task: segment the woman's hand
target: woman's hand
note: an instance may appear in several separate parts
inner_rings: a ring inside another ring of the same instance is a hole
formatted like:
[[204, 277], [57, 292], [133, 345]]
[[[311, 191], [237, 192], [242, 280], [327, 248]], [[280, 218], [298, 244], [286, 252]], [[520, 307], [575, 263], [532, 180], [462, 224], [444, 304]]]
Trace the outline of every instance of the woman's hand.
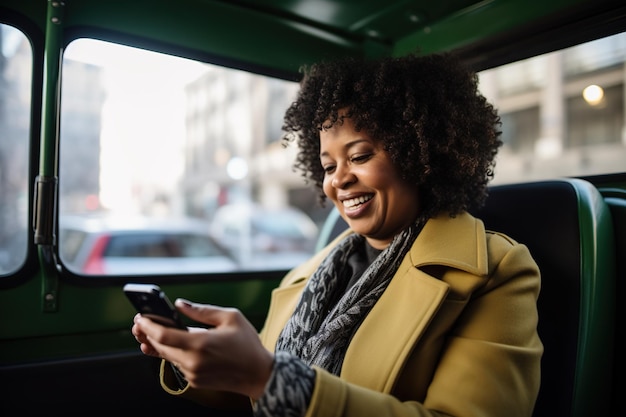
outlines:
[[234, 392], [246, 395], [256, 400], [260, 397], [271, 374], [273, 363], [273, 355], [262, 346], [256, 330], [237, 309], [197, 304], [179, 298], [175, 303], [178, 310], [193, 320], [213, 327], [207, 329], [192, 327], [187, 331], [165, 327], [139, 315], [135, 316], [132, 332], [141, 345], [141, 349], [144, 354], [165, 359], [176, 365], [193, 388], [203, 388]]

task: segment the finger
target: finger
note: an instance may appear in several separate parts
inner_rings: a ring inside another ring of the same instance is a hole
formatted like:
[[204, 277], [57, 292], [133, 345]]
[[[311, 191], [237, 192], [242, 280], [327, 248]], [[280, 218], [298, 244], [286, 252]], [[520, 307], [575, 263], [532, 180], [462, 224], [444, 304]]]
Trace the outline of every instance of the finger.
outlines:
[[193, 320], [207, 325], [216, 327], [225, 322], [231, 320], [235, 310], [231, 308], [225, 308], [212, 305], [196, 303], [180, 298], [175, 300], [175, 305], [181, 313], [182, 313]]
[[137, 326], [139, 332], [143, 333], [146, 342], [154, 345], [156, 343], [163, 345], [166, 345], [183, 347], [187, 346], [186, 340], [185, 336], [189, 334], [187, 331], [165, 326], [162, 325], [146, 317], [142, 317], [137, 320], [136, 326]]
[[[154, 341], [149, 344], [151, 345], [146, 345], [149, 351], [156, 353], [160, 357], [171, 362], [175, 363], [179, 362], [177, 360], [178, 355], [177, 352], [180, 352], [180, 349]], [[143, 349], [144, 344], [141, 349]]]
[[141, 330], [139, 326], [135, 324], [136, 325], [132, 325], [131, 332], [135, 338], [138, 342], [142, 343], [146, 342], [146, 338], [144, 333]]
[[140, 346], [140, 350], [146, 355], [159, 358], [161, 357], [159, 353], [153, 348], [151, 344], [147, 343], [141, 343]]

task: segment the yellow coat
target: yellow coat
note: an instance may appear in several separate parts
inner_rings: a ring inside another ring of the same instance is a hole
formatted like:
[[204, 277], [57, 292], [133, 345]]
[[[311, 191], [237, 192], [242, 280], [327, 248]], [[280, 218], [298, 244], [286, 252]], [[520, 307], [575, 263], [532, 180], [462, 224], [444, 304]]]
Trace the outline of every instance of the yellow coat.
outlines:
[[[526, 247], [499, 233], [485, 232], [483, 222], [465, 213], [452, 218], [444, 216], [429, 220], [409, 251], [386, 290], [358, 329], [347, 350], [339, 378], [317, 367], [316, 382], [307, 417], [458, 416], [481, 416], [526, 417], [531, 415], [540, 384], [540, 363], [543, 347], [537, 333], [537, 314], [536, 303], [540, 287], [540, 273]], [[334, 243], [307, 262], [291, 271], [272, 295], [271, 305], [261, 339], [266, 348], [273, 350], [278, 336], [294, 309], [307, 280]]]

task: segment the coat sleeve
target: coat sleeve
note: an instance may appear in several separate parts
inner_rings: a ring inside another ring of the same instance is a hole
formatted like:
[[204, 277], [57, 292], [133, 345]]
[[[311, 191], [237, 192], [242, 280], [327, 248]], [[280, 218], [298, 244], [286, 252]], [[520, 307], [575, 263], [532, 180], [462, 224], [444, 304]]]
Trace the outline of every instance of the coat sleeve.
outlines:
[[[540, 363], [543, 347], [537, 333], [538, 318], [536, 304], [540, 286], [539, 270], [526, 247], [496, 235], [489, 246], [489, 257], [494, 261], [490, 268], [489, 277], [480, 287], [467, 289], [460, 285], [454, 285], [458, 291], [450, 293], [448, 302], [466, 305], [447, 333], [437, 366], [423, 401], [402, 401], [390, 394], [384, 394], [348, 383], [320, 369], [316, 369], [316, 384], [306, 417], [373, 417], [377, 416], [406, 417], [433, 416], [484, 416], [531, 417], [539, 387], [540, 375]], [[463, 273], [453, 269], [441, 279], [453, 281], [462, 279]], [[402, 372], [419, 372], [419, 367], [410, 366]]]

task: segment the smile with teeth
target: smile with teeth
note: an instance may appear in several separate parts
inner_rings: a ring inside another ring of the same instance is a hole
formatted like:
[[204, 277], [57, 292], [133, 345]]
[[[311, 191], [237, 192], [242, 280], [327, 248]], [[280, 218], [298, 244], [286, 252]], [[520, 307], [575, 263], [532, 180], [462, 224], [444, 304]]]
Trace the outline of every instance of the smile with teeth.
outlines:
[[362, 196], [342, 201], [345, 208], [353, 208], [359, 206], [374, 197], [371, 195], [366, 195]]

